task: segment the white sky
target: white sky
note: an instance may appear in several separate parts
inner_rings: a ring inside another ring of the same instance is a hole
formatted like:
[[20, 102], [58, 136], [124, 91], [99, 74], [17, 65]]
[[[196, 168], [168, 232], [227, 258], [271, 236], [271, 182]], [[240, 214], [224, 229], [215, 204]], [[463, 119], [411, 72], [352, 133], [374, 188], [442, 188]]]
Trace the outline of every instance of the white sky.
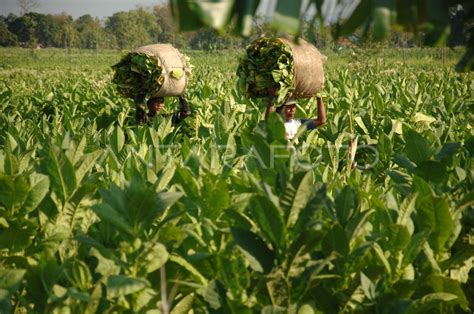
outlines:
[[[33, 11], [48, 14], [59, 14], [64, 12], [76, 18], [83, 15], [88, 14], [102, 18], [113, 15], [113, 13], [121, 11], [127, 11], [135, 8], [138, 6], [150, 6], [167, 3], [167, 0], [38, 0], [39, 4], [38, 8]], [[19, 14], [19, 8], [16, 0], [0, 0], [0, 15], [7, 15], [10, 13]]]

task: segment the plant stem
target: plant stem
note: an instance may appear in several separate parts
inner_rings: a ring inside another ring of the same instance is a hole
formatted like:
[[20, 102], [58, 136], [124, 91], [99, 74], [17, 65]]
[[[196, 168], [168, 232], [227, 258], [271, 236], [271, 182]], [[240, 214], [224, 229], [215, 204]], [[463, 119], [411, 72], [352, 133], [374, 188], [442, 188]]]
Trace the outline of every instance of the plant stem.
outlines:
[[169, 308], [167, 296], [166, 278], [166, 274], [165, 265], [163, 265], [160, 269], [161, 292], [162, 308], [162, 313], [165, 314], [169, 314]]

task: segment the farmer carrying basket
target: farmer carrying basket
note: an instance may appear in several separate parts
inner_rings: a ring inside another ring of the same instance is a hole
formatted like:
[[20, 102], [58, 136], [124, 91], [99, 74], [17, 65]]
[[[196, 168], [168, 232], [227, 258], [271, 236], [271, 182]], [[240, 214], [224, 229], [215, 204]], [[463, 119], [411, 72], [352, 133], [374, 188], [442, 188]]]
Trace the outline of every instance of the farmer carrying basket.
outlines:
[[[118, 92], [123, 96], [134, 100], [136, 104], [136, 119], [138, 124], [146, 123], [150, 123], [153, 119], [164, 107], [165, 97], [177, 96], [179, 100], [179, 109], [173, 116], [173, 123], [176, 125], [192, 113], [184, 95], [191, 74], [190, 65], [187, 57], [182, 54], [170, 44], [156, 44], [137, 48], [123, 57], [120, 62], [112, 67], [115, 71], [112, 82], [116, 84]], [[148, 113], [146, 113], [144, 107], [146, 101]]]
[[[252, 98], [264, 97], [269, 99], [267, 105], [265, 117], [268, 118], [270, 112], [275, 111], [275, 106], [278, 107], [276, 111], [284, 114], [286, 134], [288, 139], [292, 139], [301, 125], [306, 125], [306, 129], [313, 129], [326, 123], [325, 107], [320, 93], [323, 88], [324, 80], [323, 62], [327, 59], [312, 45], [300, 38], [297, 43], [289, 39], [264, 37], [256, 40], [247, 47], [245, 56], [241, 59], [237, 72], [239, 79], [239, 89]], [[296, 99], [315, 97], [316, 95], [318, 116], [314, 119], [295, 119]]]

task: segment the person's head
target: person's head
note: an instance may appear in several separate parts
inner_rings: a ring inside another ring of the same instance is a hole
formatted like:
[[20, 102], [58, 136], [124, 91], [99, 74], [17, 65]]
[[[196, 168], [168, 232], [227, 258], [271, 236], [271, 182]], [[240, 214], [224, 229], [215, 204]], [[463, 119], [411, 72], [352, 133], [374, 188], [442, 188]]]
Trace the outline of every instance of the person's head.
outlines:
[[164, 98], [162, 97], [151, 97], [147, 102], [148, 110], [149, 108], [150, 112], [158, 112], [162, 110], [164, 106]]
[[288, 99], [283, 105], [281, 110], [282, 110], [285, 120], [288, 121], [292, 119], [294, 119], [296, 111], [296, 101], [292, 99]]

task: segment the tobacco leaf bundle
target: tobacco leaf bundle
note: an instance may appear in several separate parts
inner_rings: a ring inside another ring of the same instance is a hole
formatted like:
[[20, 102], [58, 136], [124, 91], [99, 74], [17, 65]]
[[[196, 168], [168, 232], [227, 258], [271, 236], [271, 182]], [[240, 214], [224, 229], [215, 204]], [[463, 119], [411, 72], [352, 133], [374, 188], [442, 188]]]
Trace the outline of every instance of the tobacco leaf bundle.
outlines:
[[241, 92], [245, 93], [250, 97], [254, 98], [267, 97], [274, 91], [274, 96], [277, 96], [277, 102], [281, 103], [294, 92], [295, 84], [295, 71], [292, 51], [290, 47], [281, 40], [270, 38], [260, 38], [247, 46], [246, 53], [241, 59], [237, 70], [238, 82], [238, 87]]
[[144, 53], [132, 52], [123, 57], [119, 62], [112, 67], [115, 71], [112, 81], [117, 87], [118, 92], [123, 96], [134, 99], [154, 95], [158, 93], [164, 83], [165, 77], [161, 75], [163, 70], [158, 63], [156, 59]]
[[327, 58], [319, 52], [315, 46], [301, 38], [296, 41], [284, 38], [274, 38], [264, 37], [256, 40], [247, 46], [246, 53], [241, 59], [237, 70], [238, 82], [238, 89], [251, 98], [270, 97], [275, 97], [277, 104], [282, 104], [287, 98], [309, 98], [314, 96], [323, 89], [324, 83], [324, 70], [323, 65]]

